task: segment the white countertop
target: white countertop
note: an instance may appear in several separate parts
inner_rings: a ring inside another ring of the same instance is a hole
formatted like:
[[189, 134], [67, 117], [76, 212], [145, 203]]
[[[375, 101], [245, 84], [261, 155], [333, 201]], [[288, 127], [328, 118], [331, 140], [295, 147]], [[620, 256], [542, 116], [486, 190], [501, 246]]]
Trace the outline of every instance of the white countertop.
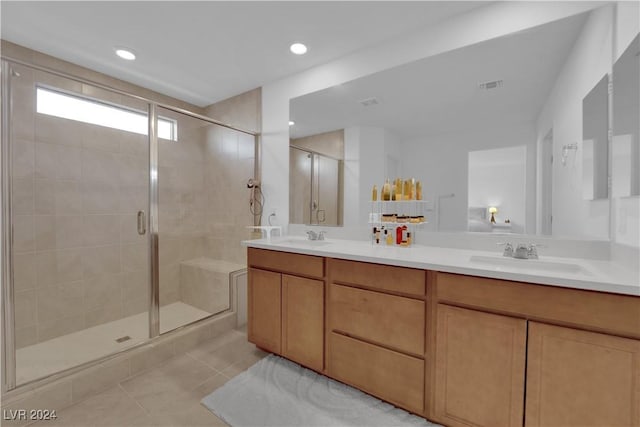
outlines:
[[611, 261], [589, 260], [574, 258], [540, 256], [539, 260], [521, 260], [502, 257], [500, 251], [490, 251], [468, 250], [418, 245], [407, 247], [376, 245], [364, 241], [332, 239], [323, 241], [310, 241], [305, 238], [286, 236], [277, 238], [242, 241], [243, 246], [326, 257], [414, 268], [548, 285], [629, 295], [640, 296], [640, 275]]

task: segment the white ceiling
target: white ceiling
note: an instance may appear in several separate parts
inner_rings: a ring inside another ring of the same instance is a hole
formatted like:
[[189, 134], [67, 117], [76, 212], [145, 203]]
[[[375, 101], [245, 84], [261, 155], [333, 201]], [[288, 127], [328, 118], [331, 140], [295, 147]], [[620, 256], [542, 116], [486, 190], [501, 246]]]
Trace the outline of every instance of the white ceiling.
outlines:
[[[418, 136], [487, 128], [493, 126], [505, 126], [535, 121], [586, 19], [586, 13], [524, 31], [439, 55], [387, 70], [331, 88], [296, 98], [291, 101], [290, 118], [296, 122], [290, 129], [291, 136], [295, 138], [357, 125], [382, 127], [404, 139]], [[503, 87], [487, 91], [477, 89], [478, 82], [504, 80]], [[363, 107], [358, 101], [373, 97], [378, 99], [379, 105]]]
[[[362, 1], [340, 2], [302, 1], [283, 2], [261, 1], [254, 2], [184, 1], [75, 1], [67, 2], [45, 1], [0, 1], [2, 39], [43, 52], [200, 106], [204, 106], [340, 57], [363, 48], [434, 25], [453, 16], [483, 5], [489, 2]], [[134, 62], [124, 61], [114, 56], [114, 46], [124, 46], [133, 49], [139, 58]], [[294, 40], [306, 43], [310, 51], [304, 56], [293, 56], [288, 49]]]

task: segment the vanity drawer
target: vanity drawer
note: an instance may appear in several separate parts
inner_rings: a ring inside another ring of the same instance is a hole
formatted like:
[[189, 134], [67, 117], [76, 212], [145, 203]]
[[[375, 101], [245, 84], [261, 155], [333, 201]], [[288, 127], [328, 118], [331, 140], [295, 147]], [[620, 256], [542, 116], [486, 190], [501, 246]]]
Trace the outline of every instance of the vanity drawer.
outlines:
[[298, 254], [269, 250], [250, 248], [248, 250], [248, 266], [254, 267], [305, 276], [319, 278], [324, 278], [324, 258], [322, 257]]
[[358, 285], [390, 291], [421, 296], [425, 296], [425, 271], [423, 270], [401, 267], [335, 259], [328, 259], [331, 281], [338, 283]]
[[424, 361], [419, 359], [389, 350], [332, 332], [329, 337], [330, 344], [328, 372], [330, 376], [361, 389], [406, 409], [421, 414], [424, 407]]
[[425, 301], [334, 284], [331, 284], [329, 290], [328, 313], [330, 331], [336, 331], [418, 356], [424, 356], [425, 325]]

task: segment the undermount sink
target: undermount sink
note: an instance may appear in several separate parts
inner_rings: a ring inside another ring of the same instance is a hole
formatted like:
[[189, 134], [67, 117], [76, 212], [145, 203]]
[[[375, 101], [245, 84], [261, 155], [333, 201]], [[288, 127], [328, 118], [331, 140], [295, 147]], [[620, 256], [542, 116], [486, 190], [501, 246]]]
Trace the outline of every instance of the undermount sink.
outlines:
[[590, 272], [580, 265], [574, 263], [554, 261], [530, 259], [521, 259], [499, 256], [486, 256], [474, 255], [469, 258], [471, 262], [486, 264], [494, 266], [499, 271], [501, 267], [533, 269], [543, 272], [569, 273], [576, 274], [590, 275]]
[[330, 242], [326, 240], [311, 240], [305, 239], [299, 238], [301, 239], [286, 239], [278, 241], [278, 243], [288, 244], [300, 246], [322, 246], [330, 244]]

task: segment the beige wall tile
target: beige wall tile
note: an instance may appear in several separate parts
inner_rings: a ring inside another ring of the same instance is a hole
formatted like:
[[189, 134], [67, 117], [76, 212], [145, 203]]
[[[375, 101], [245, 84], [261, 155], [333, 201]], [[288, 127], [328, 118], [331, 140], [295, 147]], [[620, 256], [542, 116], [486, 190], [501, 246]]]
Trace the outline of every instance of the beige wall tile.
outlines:
[[82, 180], [83, 205], [85, 214], [116, 214], [120, 212], [120, 193], [118, 185], [116, 181], [108, 182], [100, 182], [88, 181]]
[[84, 251], [81, 247], [76, 249], [57, 250], [55, 254], [56, 263], [55, 283], [67, 283], [82, 280], [83, 276], [82, 255]]
[[11, 128], [13, 134], [15, 138], [18, 138], [30, 140], [34, 140], [35, 132], [35, 114], [32, 110], [30, 113], [23, 110], [18, 112], [17, 116], [14, 115]]
[[149, 300], [148, 296], [143, 298], [140, 298], [125, 300], [123, 306], [123, 313], [124, 317], [130, 316], [136, 314], [147, 312], [149, 309]]
[[16, 292], [15, 295], [14, 305], [15, 315], [15, 328], [20, 329], [35, 325], [37, 320], [36, 301], [36, 290], [29, 290], [31, 291]]
[[36, 259], [35, 253], [22, 253], [13, 255], [13, 265], [14, 287], [16, 292], [24, 291], [32, 289], [36, 287], [36, 270], [34, 267]]
[[204, 256], [206, 252], [205, 247], [205, 240], [204, 236], [199, 236], [195, 237], [187, 237], [180, 239], [180, 259], [181, 261], [194, 259], [199, 258]]
[[98, 246], [114, 244], [118, 244], [120, 241], [120, 217], [117, 215], [103, 215], [95, 214], [93, 215], [85, 215], [83, 219], [83, 229], [82, 234], [84, 238], [84, 246]]
[[180, 241], [177, 239], [172, 239], [166, 238], [161, 240], [159, 247], [159, 261], [160, 265], [164, 265], [178, 263], [180, 260]]
[[130, 133], [124, 136], [120, 141], [120, 152], [123, 154], [128, 154], [140, 157], [141, 158], [148, 158], [148, 150], [149, 145], [147, 136]]
[[[91, 150], [107, 151], [116, 153], [120, 151], [120, 141], [125, 132], [101, 126], [91, 125], [86, 125], [84, 128], [84, 132], [82, 142], [83, 148]], [[94, 88], [91, 90], [98, 90], [100, 89]], [[121, 98], [120, 94], [115, 96]], [[101, 91], [106, 94], [106, 91]]]
[[34, 216], [30, 215], [13, 215], [13, 249], [15, 253], [24, 252], [33, 252], [35, 248]]
[[94, 277], [84, 281], [84, 295], [85, 299], [84, 303], [87, 311], [92, 311], [103, 306], [112, 306], [116, 305], [120, 307], [120, 312], [122, 307], [121, 300], [121, 283], [122, 276], [119, 274], [111, 274]]
[[[119, 215], [120, 223], [120, 242], [123, 244], [147, 244], [148, 238], [148, 234], [142, 235], [138, 234], [137, 221], [137, 212], [133, 213]], [[144, 208], [143, 210], [148, 223], [148, 209]], [[146, 229], [149, 228], [147, 223]]]
[[56, 203], [56, 182], [50, 178], [40, 178], [35, 180], [35, 214], [45, 214], [50, 215], [55, 213]]
[[85, 327], [89, 328], [95, 326], [108, 322], [120, 319], [123, 317], [123, 309], [122, 305], [119, 301], [117, 304], [107, 305], [102, 305], [94, 310], [85, 313]]
[[200, 267], [182, 264], [180, 267], [180, 296], [182, 301], [188, 304], [213, 314], [226, 310], [230, 307], [229, 273], [226, 273], [213, 271]]
[[124, 154], [119, 156], [118, 161], [119, 182], [121, 186], [133, 186], [146, 185], [149, 179], [148, 172], [148, 158], [146, 157], [129, 155]]
[[161, 264], [159, 271], [159, 280], [160, 296], [172, 294], [179, 294], [180, 286], [180, 266], [177, 262], [172, 264]]
[[123, 303], [133, 300], [147, 300], [148, 298], [150, 286], [148, 270], [144, 270], [140, 271], [123, 273], [121, 276], [120, 284], [122, 288], [122, 299]]
[[56, 218], [52, 215], [37, 215], [35, 218], [35, 246], [38, 251], [49, 250], [54, 249], [57, 245], [56, 239], [57, 235], [56, 231]]
[[149, 195], [146, 183], [144, 183], [137, 186], [123, 186], [119, 188], [119, 207], [118, 212], [125, 214], [129, 214], [136, 213], [140, 210], [147, 212], [148, 210], [147, 206], [148, 206]]
[[180, 293], [177, 291], [173, 292], [160, 292], [159, 299], [159, 304], [161, 307], [164, 306], [180, 301]]
[[12, 196], [12, 212], [15, 214], [33, 214], [34, 212], [35, 196], [34, 191], [34, 181], [33, 176], [25, 178], [14, 178], [12, 182], [13, 189]]
[[57, 259], [55, 251], [51, 250], [52, 251], [37, 252], [36, 255], [35, 265], [36, 277], [36, 283], [38, 287], [45, 287], [57, 283]]
[[[70, 120], [38, 113], [35, 117], [35, 137], [37, 141], [60, 145], [74, 146], [79, 147], [81, 144], [81, 134], [82, 124]], [[64, 84], [65, 80], [58, 78], [56, 84]], [[40, 73], [39, 80], [44, 77], [44, 73]], [[57, 79], [52, 76], [51, 79]]]
[[84, 329], [84, 315], [75, 315], [69, 317], [52, 320], [40, 325], [38, 329], [38, 341], [40, 342], [49, 340], [60, 336], [65, 335]]
[[83, 217], [80, 215], [59, 215], [55, 217], [55, 247], [58, 249], [74, 248], [83, 246]]
[[11, 149], [12, 151], [12, 176], [15, 178], [25, 178], [34, 176], [35, 172], [35, 144], [30, 140], [20, 139], [16, 139], [12, 141]]
[[[83, 281], [75, 282], [67, 283], [40, 289], [37, 290], [37, 312], [39, 325], [48, 325], [50, 321], [66, 318], [84, 313], [83, 300]], [[81, 321], [81, 327], [83, 322]]]
[[18, 349], [31, 345], [38, 343], [37, 336], [37, 326], [33, 325], [25, 328], [16, 329], [15, 334], [15, 343], [16, 349]]
[[42, 142], [37, 142], [35, 145], [35, 172], [36, 178], [54, 180], [56, 179], [57, 165], [57, 147], [53, 144]]
[[149, 266], [149, 249], [148, 244], [144, 243], [138, 244], [127, 244], [121, 246], [122, 250], [122, 269], [124, 272], [143, 271]]
[[83, 159], [81, 156], [82, 151], [79, 147], [57, 146], [56, 149], [56, 177], [60, 180], [77, 180], [81, 178], [82, 164]]
[[86, 149], [82, 151], [82, 179], [94, 182], [113, 182], [116, 177], [119, 164], [119, 156], [114, 153]]
[[59, 215], [78, 215], [83, 213], [83, 209], [81, 185], [80, 181], [76, 180], [57, 180], [55, 183], [55, 212]]
[[84, 275], [85, 279], [107, 274], [114, 274], [119, 273], [121, 269], [120, 264], [120, 245], [111, 245], [109, 246], [86, 248], [84, 251], [82, 259]]

